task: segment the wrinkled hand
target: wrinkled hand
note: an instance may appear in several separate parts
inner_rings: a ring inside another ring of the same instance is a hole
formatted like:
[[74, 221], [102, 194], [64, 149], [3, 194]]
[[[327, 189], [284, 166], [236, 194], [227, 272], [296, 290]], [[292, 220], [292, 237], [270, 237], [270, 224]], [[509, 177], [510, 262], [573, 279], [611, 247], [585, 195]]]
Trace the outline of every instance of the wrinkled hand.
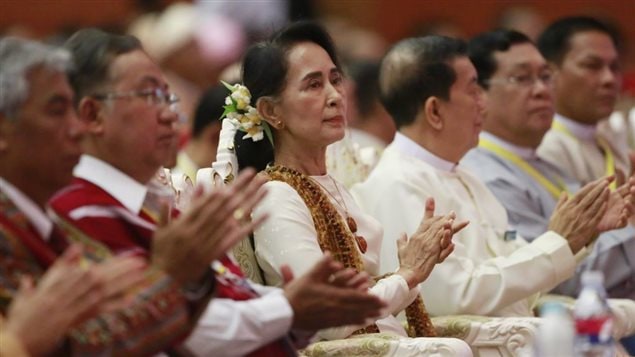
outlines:
[[454, 245], [451, 240], [452, 236], [464, 228], [470, 222], [466, 221], [455, 224], [456, 213], [452, 212], [444, 216], [434, 216], [434, 212], [435, 206], [434, 199], [430, 198], [426, 200], [424, 217], [416, 232], [413, 233], [409, 240], [405, 234], [397, 240], [398, 252], [400, 267], [397, 273], [405, 279], [411, 289], [423, 281], [428, 277], [435, 265], [444, 261], [454, 249]]
[[260, 187], [266, 182], [264, 178], [257, 176], [253, 169], [245, 169], [229, 186], [218, 188], [207, 194], [201, 194], [193, 200], [191, 208], [179, 217], [167, 225], [157, 229], [154, 236], [152, 251], [152, 262], [182, 284], [201, 281], [211, 262], [220, 257], [236, 243], [249, 234], [267, 218], [266, 214], [256, 220], [251, 221], [247, 219], [253, 207], [259, 203], [267, 192]]
[[82, 250], [77, 246], [71, 246], [46, 272], [35, 288], [31, 277], [22, 278], [19, 290], [8, 309], [6, 329], [20, 340], [31, 355], [44, 355], [52, 352], [63, 338], [73, 326], [101, 312], [126, 306], [127, 302], [123, 292], [131, 286], [139, 282], [143, 276], [142, 272], [146, 264], [141, 258], [129, 257], [114, 257], [100, 264], [81, 267], [79, 263]]
[[294, 280], [293, 275], [288, 265], [280, 268], [285, 283], [284, 293], [294, 312], [293, 327], [303, 330], [312, 331], [330, 327], [361, 324], [380, 315], [380, 311], [387, 305], [376, 296], [372, 295], [367, 292], [369, 285], [368, 275], [364, 273], [357, 274], [353, 269], [344, 269], [341, 263], [334, 261], [328, 252], [308, 273]]
[[625, 227], [628, 222], [628, 219], [633, 216], [635, 204], [635, 177], [630, 177], [628, 181], [621, 180], [623, 183], [614, 191], [610, 193], [606, 212], [599, 223], [597, 228], [599, 232], [603, 232], [611, 230]]
[[608, 207], [608, 201], [610, 193], [608, 186], [613, 177], [599, 179], [586, 185], [571, 198], [567, 197], [566, 193], [562, 194], [551, 217], [548, 229], [557, 233], [567, 240], [572, 251], [575, 255], [583, 247], [591, 242], [598, 234], [597, 228]]

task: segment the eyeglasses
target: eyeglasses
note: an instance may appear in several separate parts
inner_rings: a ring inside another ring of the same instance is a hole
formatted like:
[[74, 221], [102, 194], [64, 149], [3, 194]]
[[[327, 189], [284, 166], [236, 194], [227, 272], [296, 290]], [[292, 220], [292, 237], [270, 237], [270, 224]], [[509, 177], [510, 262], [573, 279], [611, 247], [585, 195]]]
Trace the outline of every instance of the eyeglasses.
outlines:
[[514, 76], [514, 75], [503, 78], [495, 78], [487, 80], [487, 83], [505, 82], [525, 88], [529, 88], [535, 85], [536, 82], [540, 82], [546, 86], [551, 86], [553, 81], [553, 74], [550, 72], [545, 72], [538, 75], [520, 75]]
[[159, 88], [155, 89], [151, 89], [116, 93], [118, 92], [91, 95], [92, 97], [98, 100], [110, 100], [128, 98], [136, 97], [145, 98], [148, 105], [158, 106], [168, 105], [171, 111], [176, 111], [179, 109], [175, 105], [181, 100], [176, 94], [168, 92], [162, 89]]

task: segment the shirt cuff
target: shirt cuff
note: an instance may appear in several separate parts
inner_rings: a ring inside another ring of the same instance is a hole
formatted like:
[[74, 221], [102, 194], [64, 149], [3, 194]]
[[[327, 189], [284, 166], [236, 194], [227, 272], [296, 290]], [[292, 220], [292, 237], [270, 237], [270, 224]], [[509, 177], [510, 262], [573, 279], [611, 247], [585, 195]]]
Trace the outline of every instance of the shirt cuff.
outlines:
[[385, 282], [394, 281], [398, 285], [398, 289], [403, 291], [402, 292], [405, 294], [412, 290], [416, 290], [418, 288], [409, 289], [407, 281], [400, 275], [398, 274], [393, 274], [389, 276], [380, 280]]
[[288, 325], [287, 329], [290, 329], [293, 321], [295, 312], [293, 310], [289, 302], [284, 294], [282, 289], [279, 290], [271, 292], [265, 296], [269, 297], [265, 300], [266, 302], [261, 307], [262, 309], [270, 312], [272, 317], [271, 319], [275, 319], [275, 315], [276, 316], [281, 319], [288, 318]]
[[574, 274], [576, 266], [576, 260], [570, 248], [567, 240], [558, 234], [552, 231], [548, 231], [540, 236], [531, 243], [532, 246], [542, 251], [550, 257], [554, 270], [554, 274], [557, 284], [569, 278]]

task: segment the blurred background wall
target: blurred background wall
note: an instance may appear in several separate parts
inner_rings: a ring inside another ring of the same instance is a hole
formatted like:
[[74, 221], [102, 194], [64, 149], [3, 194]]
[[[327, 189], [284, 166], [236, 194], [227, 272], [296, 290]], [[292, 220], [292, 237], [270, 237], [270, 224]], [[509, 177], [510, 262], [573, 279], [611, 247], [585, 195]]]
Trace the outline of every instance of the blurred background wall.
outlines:
[[[466, 38], [504, 24], [522, 31], [535, 38], [546, 25], [562, 16], [589, 15], [603, 19], [614, 26], [623, 36], [624, 93], [635, 99], [635, 0], [370, 0], [198, 0], [187, 1], [165, 0], [0, 0], [0, 34], [24, 36], [59, 43], [80, 27], [95, 26], [114, 32], [130, 32], [140, 37], [146, 48], [168, 74], [169, 81], [182, 97], [185, 116], [191, 116], [192, 109], [202, 90], [218, 82], [218, 78], [233, 79], [237, 72], [226, 71], [227, 67], [236, 62], [249, 43], [262, 38], [288, 21], [301, 18], [322, 19], [333, 36], [341, 54], [351, 60], [380, 58], [388, 46], [404, 37], [434, 33], [445, 34]], [[205, 20], [194, 27], [194, 18], [206, 13]]]
[[[513, 8], [533, 12], [544, 25], [562, 16], [582, 14], [597, 16], [606, 19], [615, 25], [624, 36], [626, 53], [625, 64], [629, 70], [635, 67], [635, 0], [405, 0], [292, 0], [290, 6], [296, 8], [292, 18], [305, 16], [323, 18], [338, 17], [369, 30], [374, 31], [390, 43], [413, 34], [439, 30], [450, 30], [467, 37], [494, 27], [506, 10]], [[136, 17], [145, 12], [158, 11], [177, 1], [171, 0], [0, 0], [0, 33], [10, 32], [41, 38], [83, 26], [99, 26], [114, 30], [126, 28]], [[281, 2], [277, 0], [229, 0], [228, 2], [247, 8], [252, 7], [255, 3], [274, 4]], [[203, 0], [202, 3], [218, 3], [224, 1], [214, 0]]]
[[[533, 10], [547, 23], [563, 16], [578, 14], [587, 14], [609, 19], [622, 31], [628, 43], [629, 48], [635, 47], [635, 0], [447, 0], [320, 0], [310, 1], [300, 0], [292, 2], [303, 3], [299, 8], [310, 9], [308, 15], [321, 17], [339, 16], [369, 29], [374, 30], [391, 42], [407, 36], [417, 29], [436, 24], [452, 24], [468, 36], [490, 29], [505, 10], [514, 7], [525, 7]], [[0, 0], [0, 30], [6, 30], [15, 26], [20, 26], [37, 36], [51, 35], [61, 30], [81, 26], [105, 26], [109, 28], [124, 27], [139, 14], [148, 11], [158, 11], [167, 5], [177, 1], [135, 0]], [[277, 3], [277, 0], [227, 0], [248, 8], [255, 3]], [[203, 2], [223, 2], [216, 0], [202, 1]]]
[[[389, 42], [393, 42], [409, 35], [436, 27], [453, 27], [460, 33], [468, 37], [492, 28], [507, 8], [522, 8], [534, 11], [546, 24], [560, 17], [577, 14], [593, 15], [609, 20], [622, 32], [629, 59], [624, 63], [629, 67], [635, 66], [635, 24], [635, 0], [450, 0], [329, 0], [301, 1], [291, 0], [297, 3], [305, 3], [300, 8], [309, 9], [304, 15], [319, 17], [337, 16], [376, 32]], [[138, 15], [150, 11], [159, 11], [175, 0], [0, 0], [0, 32], [10, 31], [35, 37], [43, 37], [83, 26], [100, 26], [111, 29], [124, 28]], [[276, 3], [278, 0], [228, 0], [249, 8], [254, 3]], [[217, 0], [204, 0], [200, 2], [222, 2]]]

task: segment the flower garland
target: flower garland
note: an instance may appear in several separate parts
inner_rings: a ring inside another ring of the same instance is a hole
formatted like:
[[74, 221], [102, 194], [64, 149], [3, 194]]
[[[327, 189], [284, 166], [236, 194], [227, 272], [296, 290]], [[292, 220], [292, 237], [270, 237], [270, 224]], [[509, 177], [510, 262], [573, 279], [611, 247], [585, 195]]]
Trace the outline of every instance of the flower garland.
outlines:
[[251, 94], [246, 86], [239, 84], [231, 85], [223, 81], [220, 82], [232, 93], [225, 98], [224, 112], [221, 117], [222, 121], [225, 117], [232, 122], [237, 128], [237, 129], [246, 133], [241, 139], [251, 138], [254, 142], [262, 140], [265, 134], [273, 146], [273, 137], [269, 125], [261, 118], [256, 109], [251, 104]]

